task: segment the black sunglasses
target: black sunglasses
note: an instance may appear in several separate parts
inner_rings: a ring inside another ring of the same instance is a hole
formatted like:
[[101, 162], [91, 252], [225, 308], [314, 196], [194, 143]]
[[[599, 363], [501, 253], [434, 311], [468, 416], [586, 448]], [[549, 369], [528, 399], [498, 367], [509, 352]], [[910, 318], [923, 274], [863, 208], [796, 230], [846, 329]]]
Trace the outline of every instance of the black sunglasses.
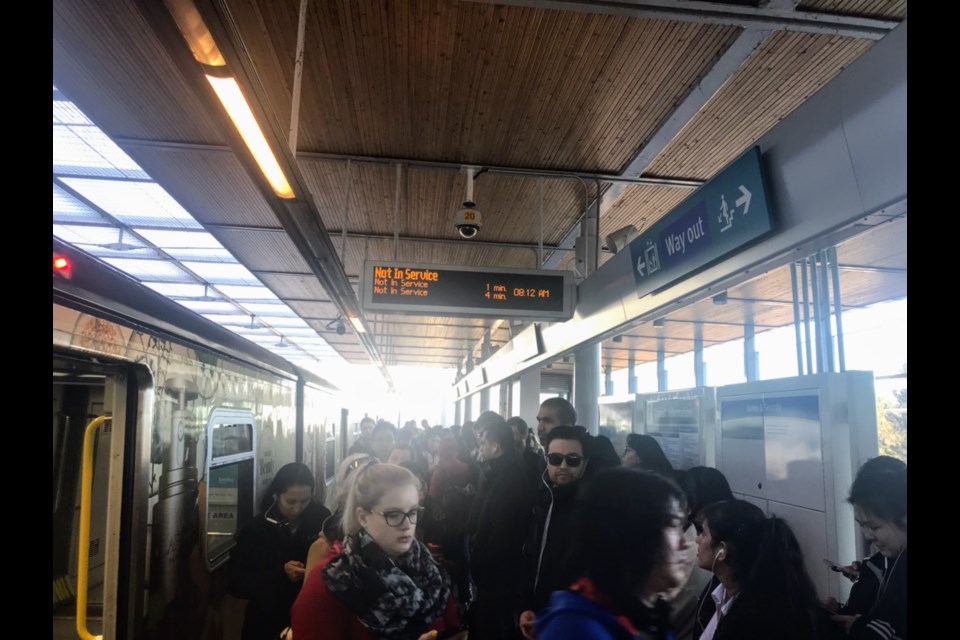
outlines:
[[552, 466], [560, 466], [565, 459], [568, 466], [572, 468], [579, 467], [584, 458], [578, 454], [568, 454], [552, 453], [547, 455], [547, 461]]

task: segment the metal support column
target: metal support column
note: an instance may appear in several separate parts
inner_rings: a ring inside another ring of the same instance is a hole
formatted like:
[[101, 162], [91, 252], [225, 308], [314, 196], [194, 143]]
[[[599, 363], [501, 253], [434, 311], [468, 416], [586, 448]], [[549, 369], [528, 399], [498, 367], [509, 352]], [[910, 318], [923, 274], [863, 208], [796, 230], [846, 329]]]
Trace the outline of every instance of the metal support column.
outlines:
[[833, 286], [833, 290], [834, 310], [837, 334], [837, 350], [839, 362], [839, 372], [846, 372], [845, 360], [844, 339], [842, 319], [842, 310], [841, 295], [838, 262], [836, 247], [829, 248], [829, 256]]
[[519, 403], [515, 400], [515, 407], [514, 412], [525, 420], [529, 426], [535, 428], [537, 423], [536, 418], [540, 404], [541, 382], [540, 369], [535, 367], [521, 374], [520, 379]]
[[810, 329], [810, 320], [808, 290], [808, 284], [807, 265], [805, 260], [799, 263], [801, 275], [802, 289], [802, 298], [804, 321], [804, 329], [805, 341], [804, 345], [806, 358], [806, 374], [810, 374], [814, 373], [812, 361], [812, 355], [813, 344], [811, 340]]
[[462, 425], [461, 417], [462, 415], [462, 408], [463, 400], [459, 399], [455, 401], [455, 409], [454, 424], [458, 425]]
[[578, 423], [586, 428], [593, 435], [598, 435], [599, 419], [598, 400], [600, 393], [600, 343], [582, 346], [574, 354], [574, 406], [577, 416]]
[[819, 267], [821, 304], [818, 314], [822, 324], [823, 332], [824, 360], [826, 365], [825, 370], [831, 372], [837, 371], [833, 354], [833, 344], [830, 307], [830, 295], [827, 250], [822, 250], [817, 254]]
[[759, 380], [759, 361], [755, 346], [755, 328], [752, 322], [744, 324], [744, 336], [743, 340], [744, 358], [744, 370], [747, 381], [751, 382]]
[[662, 338], [659, 342], [657, 356], [657, 372], [658, 392], [668, 391], [668, 381], [667, 372], [665, 366], [665, 349]]
[[[473, 394], [469, 394], [464, 397], [465, 406], [464, 404], [464, 422], [471, 421], [473, 420]], [[474, 370], [474, 363], [472, 353], [468, 352], [466, 357], [465, 368], [466, 375], [468, 375]]]
[[635, 368], [635, 355], [633, 351], [630, 351], [628, 358], [628, 373], [627, 377], [628, 387], [628, 393], [633, 394], [637, 393], [637, 380]]
[[706, 386], [706, 376], [705, 365], [703, 357], [703, 349], [702, 324], [695, 324], [694, 349], [694, 361], [695, 387], [702, 387]]
[[795, 262], [791, 262], [790, 267], [792, 294], [793, 310], [795, 334], [795, 341], [797, 360], [797, 375], [803, 375], [806, 373], [803, 365], [802, 342], [799, 305], [799, 295], [796, 268], [797, 266]]
[[[491, 353], [490, 333], [488, 329], [484, 334], [481, 347], [481, 362], [485, 362], [490, 357]], [[488, 387], [480, 391], [480, 411], [482, 412], [490, 410], [490, 388]]]
[[824, 337], [820, 314], [821, 309], [818, 272], [816, 255], [814, 254], [808, 258], [808, 265], [810, 273], [810, 279], [811, 295], [814, 319], [814, 328], [815, 338], [814, 345], [816, 358], [817, 374], [826, 371], [824, 356], [825, 351], [823, 344]]
[[613, 385], [611, 368], [609, 365], [605, 368], [604, 377], [604, 396], [612, 396], [614, 393], [614, 385]]

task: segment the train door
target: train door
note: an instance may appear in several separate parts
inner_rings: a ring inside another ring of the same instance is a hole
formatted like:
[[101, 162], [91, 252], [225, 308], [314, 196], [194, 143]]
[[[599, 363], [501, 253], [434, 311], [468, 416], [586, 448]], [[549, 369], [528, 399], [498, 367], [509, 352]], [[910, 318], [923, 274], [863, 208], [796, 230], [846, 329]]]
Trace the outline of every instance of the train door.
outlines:
[[[130, 562], [121, 563], [121, 526], [124, 479], [125, 426], [127, 411], [128, 385], [134, 384], [126, 368], [55, 356], [53, 362], [53, 494], [52, 498], [53, 594], [53, 635], [54, 639], [84, 637], [80, 629], [85, 627], [90, 634], [111, 638], [117, 637], [119, 609], [127, 606], [120, 578], [122, 570], [129, 581]], [[83, 481], [88, 481], [90, 492], [83, 492]]]

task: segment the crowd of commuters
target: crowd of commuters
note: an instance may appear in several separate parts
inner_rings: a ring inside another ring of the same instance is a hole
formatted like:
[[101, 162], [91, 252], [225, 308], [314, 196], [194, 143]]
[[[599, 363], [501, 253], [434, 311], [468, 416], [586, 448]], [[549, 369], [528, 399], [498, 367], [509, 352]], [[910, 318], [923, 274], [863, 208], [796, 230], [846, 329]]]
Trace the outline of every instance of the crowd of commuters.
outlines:
[[444, 429], [410, 421], [399, 430], [388, 422], [363, 418], [357, 439], [336, 473], [336, 492], [325, 506], [307, 466], [288, 464], [277, 472], [257, 519], [240, 531], [228, 571], [232, 593], [248, 600], [243, 640], [287, 638], [403, 639], [548, 640], [579, 638], [669, 640], [906, 638], [906, 464], [882, 455], [862, 465], [848, 496], [866, 540], [875, 547], [873, 556], [836, 569], [855, 583], [847, 602], [818, 601], [796, 537], [786, 521], [734, 496], [723, 474], [712, 468], [674, 469], [655, 438], [631, 433], [621, 453], [608, 440], [576, 425], [575, 409], [563, 398], [550, 398], [539, 407], [534, 430], [519, 415], [507, 419], [490, 410], [458, 428]]

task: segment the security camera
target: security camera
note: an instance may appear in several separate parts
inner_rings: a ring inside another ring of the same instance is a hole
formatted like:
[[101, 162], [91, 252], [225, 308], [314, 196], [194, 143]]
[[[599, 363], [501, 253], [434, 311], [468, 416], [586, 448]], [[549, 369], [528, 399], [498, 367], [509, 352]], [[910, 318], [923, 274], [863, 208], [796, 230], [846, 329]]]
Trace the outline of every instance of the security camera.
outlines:
[[345, 324], [342, 320], [340, 321], [339, 321], [336, 327], [336, 331], [337, 335], [344, 335], [346, 332], [346, 328]]
[[482, 224], [482, 217], [480, 212], [472, 202], [464, 202], [464, 208], [457, 210], [454, 217], [454, 224], [461, 237], [465, 239], [470, 239], [475, 237], [478, 233]]

